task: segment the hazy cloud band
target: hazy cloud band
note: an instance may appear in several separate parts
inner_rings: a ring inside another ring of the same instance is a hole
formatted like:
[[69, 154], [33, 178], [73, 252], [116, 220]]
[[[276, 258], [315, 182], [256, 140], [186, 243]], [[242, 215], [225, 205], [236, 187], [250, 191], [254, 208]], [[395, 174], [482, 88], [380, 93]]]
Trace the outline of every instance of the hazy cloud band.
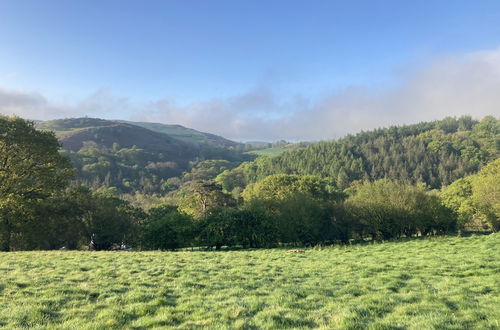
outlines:
[[278, 139], [305, 140], [328, 139], [363, 130], [396, 124], [411, 123], [467, 114], [477, 118], [487, 115], [500, 116], [500, 49], [470, 53], [465, 55], [436, 58], [430, 63], [400, 78], [401, 83], [397, 86], [380, 90], [357, 86], [334, 92], [322, 99], [313, 101], [306, 96], [297, 96], [283, 100], [274, 95], [271, 88], [257, 88], [244, 94], [225, 99], [216, 99], [179, 106], [172, 100], [167, 98], [140, 105], [132, 105], [128, 99], [113, 97], [107, 90], [100, 90], [86, 99], [74, 105], [56, 105], [38, 94], [18, 92], [0, 89], [0, 113], [34, 119], [48, 119], [77, 116], [120, 117], [120, 113], [126, 113], [129, 119], [181, 125], [239, 140], [274, 140]]

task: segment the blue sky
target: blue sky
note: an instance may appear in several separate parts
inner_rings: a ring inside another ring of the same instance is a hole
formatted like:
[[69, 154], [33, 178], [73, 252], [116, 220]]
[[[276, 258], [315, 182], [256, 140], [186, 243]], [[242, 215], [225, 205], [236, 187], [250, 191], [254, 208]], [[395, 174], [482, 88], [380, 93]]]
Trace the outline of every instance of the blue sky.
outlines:
[[[269, 121], [268, 125], [284, 125], [295, 114], [306, 110], [313, 116], [316, 109], [339, 94], [343, 97], [352, 90], [364, 89], [362, 98], [377, 93], [389, 94], [409, 84], [422, 72], [426, 72], [444, 58], [449, 59], [446, 63], [461, 61], [480, 52], [496, 52], [500, 42], [500, 1], [203, 1], [102, 1], [0, 0], [0, 87], [4, 94], [13, 93], [39, 97], [46, 106], [59, 111], [39, 110], [41, 119], [67, 114], [88, 115], [143, 119], [167, 122], [175, 120], [202, 130], [203, 122], [193, 122], [177, 112], [191, 113], [219, 111], [232, 115], [237, 114], [232, 132], [227, 132], [208, 121], [206, 130], [236, 138], [259, 138], [248, 134], [250, 123], [240, 121]], [[328, 138], [347, 133], [339, 129], [316, 136], [297, 132], [287, 138]], [[359, 125], [352, 124], [351, 130], [366, 128], [361, 120]], [[279, 137], [260, 132], [268, 139]], [[169, 105], [167, 110], [162, 110], [166, 99]], [[2, 103], [12, 105], [12, 98]], [[450, 109], [451, 116], [460, 113]], [[405, 122], [405, 118], [398, 118], [396, 122]], [[162, 111], [171, 115], [162, 117]], [[30, 116], [37, 116], [31, 109]]]

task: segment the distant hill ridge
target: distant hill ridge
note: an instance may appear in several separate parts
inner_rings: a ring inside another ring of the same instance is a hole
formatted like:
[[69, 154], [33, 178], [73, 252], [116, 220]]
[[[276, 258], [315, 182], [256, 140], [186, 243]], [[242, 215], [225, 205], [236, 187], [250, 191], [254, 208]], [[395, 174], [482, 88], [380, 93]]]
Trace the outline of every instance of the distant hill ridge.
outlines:
[[178, 125], [167, 125], [156, 123], [140, 123], [84, 117], [82, 118], [69, 118], [34, 123], [38, 129], [54, 131], [62, 145], [64, 154], [71, 159], [78, 173], [77, 181], [95, 189], [102, 187], [116, 187], [122, 192], [142, 191], [147, 193], [168, 191], [169, 187], [168, 179], [180, 175], [184, 172], [190, 170], [193, 165], [202, 160], [217, 159], [240, 162], [254, 158], [255, 156], [243, 154], [244, 145], [231, 141], [219, 136], [198, 131]]
[[163, 133], [180, 140], [191, 143], [200, 144], [209, 144], [215, 146], [229, 148], [243, 145], [239, 143], [214, 134], [202, 132], [176, 124], [166, 124], [147, 122], [138, 122], [118, 120], [116, 122], [126, 123], [142, 127], [156, 132]]
[[69, 118], [38, 122], [36, 124], [37, 128], [55, 131], [57, 136], [64, 142], [69, 136], [75, 134], [76, 131], [87, 129], [92, 129], [106, 127], [115, 127], [121, 125], [132, 125], [136, 127], [140, 127], [157, 133], [161, 133], [178, 140], [196, 145], [205, 144], [216, 147], [229, 148], [235, 148], [241, 146], [242, 144], [232, 141], [217, 135], [199, 131], [179, 125], [173, 125], [157, 123], [143, 122], [138, 122], [119, 120], [108, 120], [96, 118], [80, 117], [82, 118]]

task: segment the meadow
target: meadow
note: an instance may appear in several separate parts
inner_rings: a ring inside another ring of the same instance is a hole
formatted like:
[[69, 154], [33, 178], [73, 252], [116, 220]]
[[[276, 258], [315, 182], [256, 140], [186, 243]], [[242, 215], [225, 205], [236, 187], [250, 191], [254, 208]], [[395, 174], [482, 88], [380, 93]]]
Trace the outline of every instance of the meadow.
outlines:
[[251, 154], [259, 156], [274, 156], [279, 155], [289, 150], [290, 150], [290, 148], [282, 147], [271, 147], [273, 148], [269, 148], [254, 150], [248, 152], [246, 153]]
[[277, 328], [406, 329], [459, 329], [468, 328], [491, 329], [500, 328], [500, 233], [484, 236], [460, 237], [437, 237], [371, 244], [306, 249], [304, 253], [289, 253], [284, 249], [274, 249], [218, 251], [144, 252], [112, 252], [58, 251], [13, 252], [0, 254], [0, 327], [15, 328], [29, 327], [42, 328], [104, 329], [117, 328], [210, 328], [273, 329]]

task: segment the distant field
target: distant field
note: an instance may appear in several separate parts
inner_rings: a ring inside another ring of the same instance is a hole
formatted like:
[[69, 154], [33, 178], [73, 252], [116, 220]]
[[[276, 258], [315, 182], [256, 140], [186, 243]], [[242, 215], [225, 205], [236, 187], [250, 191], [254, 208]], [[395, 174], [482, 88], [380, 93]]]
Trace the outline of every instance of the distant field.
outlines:
[[291, 150], [288, 148], [265, 148], [267, 149], [262, 149], [250, 151], [247, 153], [261, 156], [271, 156], [278, 155], [286, 151]]
[[491, 329], [500, 328], [500, 234], [467, 238], [441, 237], [420, 240], [307, 250], [303, 253], [289, 253], [281, 249], [246, 251], [192, 252], [21, 252], [0, 254], [0, 326], [15, 328], [19, 327], [93, 329], [163, 327], [184, 328], [278, 328], [405, 329], [453, 329], [470, 328]]

